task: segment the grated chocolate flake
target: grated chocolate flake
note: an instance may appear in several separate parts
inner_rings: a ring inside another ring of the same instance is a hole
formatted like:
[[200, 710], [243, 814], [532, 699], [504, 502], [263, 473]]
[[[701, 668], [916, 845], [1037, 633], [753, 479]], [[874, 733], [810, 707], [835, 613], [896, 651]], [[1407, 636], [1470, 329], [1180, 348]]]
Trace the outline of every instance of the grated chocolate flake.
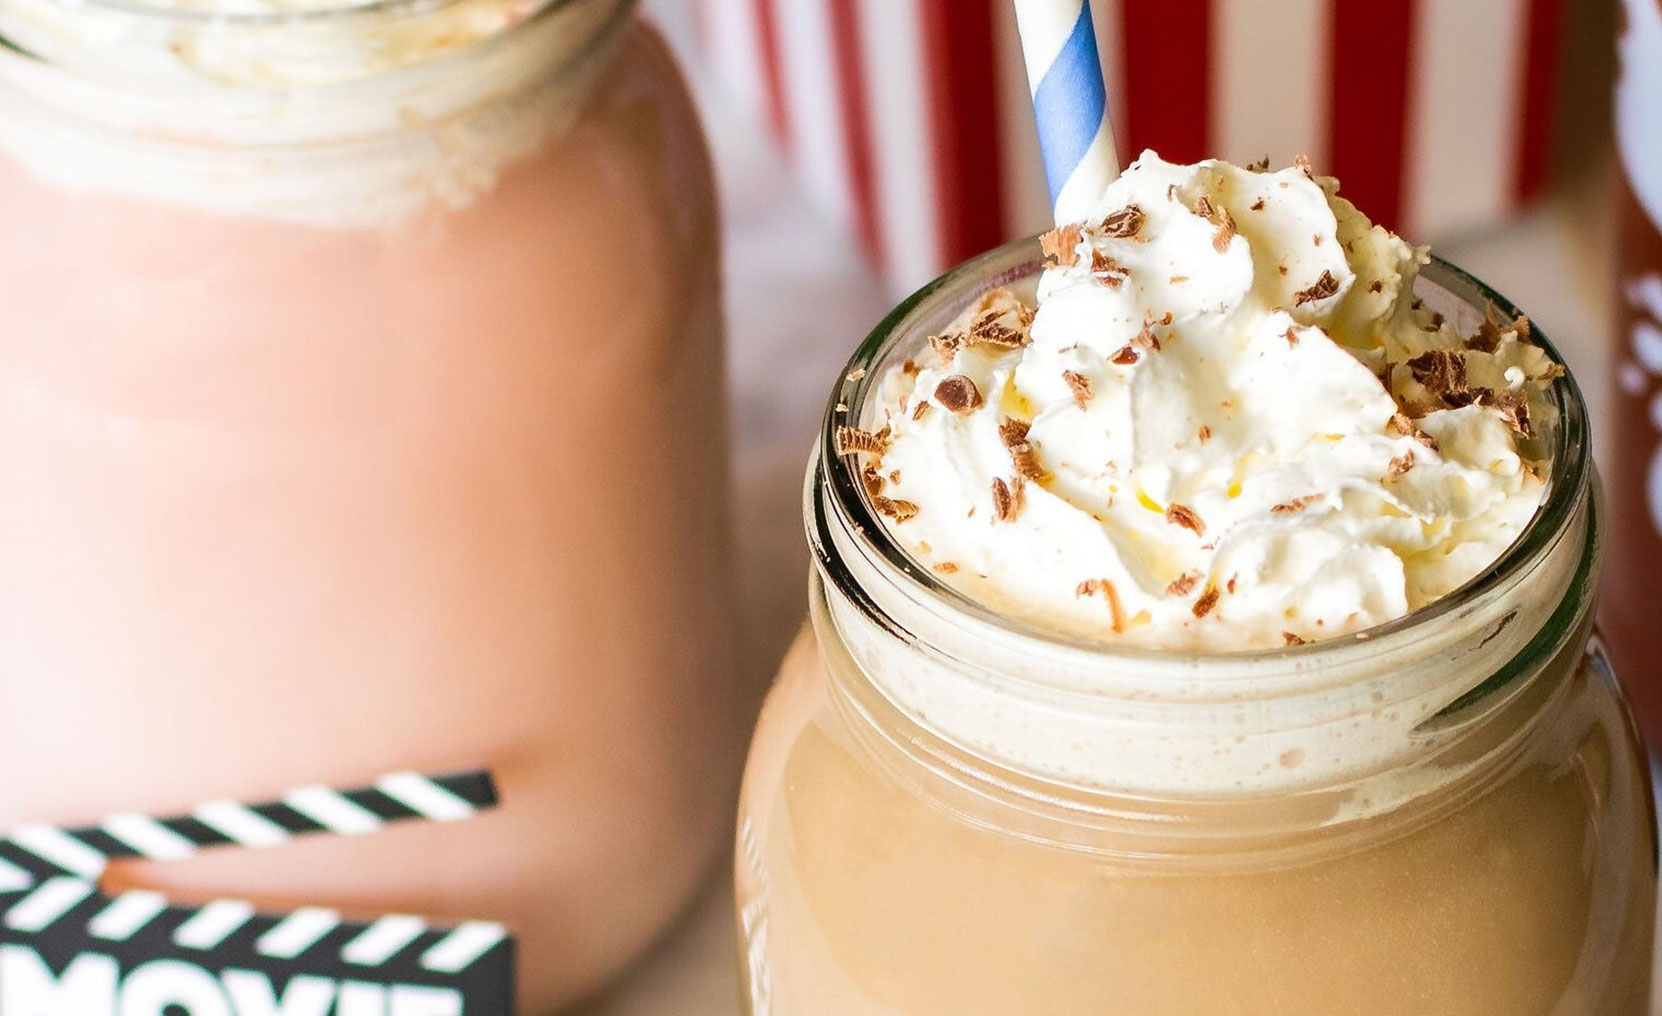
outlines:
[[1325, 494], [1317, 493], [1297, 498], [1290, 501], [1272, 506], [1271, 513], [1294, 513], [1303, 511], [1310, 505], [1324, 500]]
[[1403, 436], [1410, 437], [1432, 451], [1437, 451], [1439, 447], [1435, 439], [1428, 434], [1404, 413], [1398, 412], [1390, 419], [1390, 426]]
[[1294, 166], [1300, 169], [1308, 179], [1314, 179], [1314, 174], [1311, 161], [1307, 155], [1301, 154], [1296, 156], [1293, 161]]
[[1316, 282], [1309, 287], [1295, 292], [1294, 297], [1294, 307], [1301, 306], [1307, 303], [1329, 298], [1337, 294], [1340, 287], [1339, 281], [1332, 275], [1331, 271], [1324, 269]]
[[1001, 478], [994, 478], [991, 485], [995, 517], [999, 521], [1009, 522], [1014, 520], [1019, 514], [1024, 502], [1025, 484], [1019, 475], [1008, 482]]
[[1078, 225], [1070, 223], [1048, 231], [1040, 236], [1041, 246], [1047, 266], [1070, 267], [1077, 262], [1077, 247], [1083, 238]]
[[863, 485], [870, 496], [874, 498], [880, 496], [884, 487], [885, 480], [873, 464], [867, 463], [862, 469], [860, 474]]
[[1412, 469], [1415, 463], [1415, 455], [1411, 449], [1389, 461], [1384, 482], [1390, 482], [1396, 480]]
[[1193, 616], [1197, 618], [1204, 618], [1215, 608], [1220, 598], [1220, 591], [1214, 586], [1208, 586], [1204, 592], [1197, 598], [1191, 609]]
[[962, 332], [950, 332], [939, 335], [931, 335], [928, 340], [931, 347], [941, 362], [946, 364], [951, 362], [959, 349], [965, 344], [966, 338]]
[[1117, 351], [1110, 358], [1111, 363], [1122, 366], [1129, 366], [1137, 363], [1140, 359], [1140, 354], [1132, 345], [1128, 344]]
[[1137, 204], [1130, 204], [1124, 208], [1108, 215], [1098, 227], [1098, 232], [1105, 237], [1119, 239], [1132, 239], [1139, 238], [1147, 216]]
[[1176, 285], [1188, 281], [1189, 276], [1183, 275], [1171, 275], [1168, 280], [1169, 284]]
[[1209, 441], [1212, 435], [1210, 427], [1205, 424], [1201, 424], [1198, 429], [1197, 436], [1199, 442], [1203, 444]]
[[834, 434], [834, 440], [839, 454], [862, 453], [882, 455], [887, 447], [887, 440], [885, 436], [851, 426], [838, 426]]
[[1130, 345], [1136, 347], [1152, 351], [1160, 351], [1161, 345], [1158, 338], [1152, 329], [1152, 322], [1145, 321], [1141, 330], [1131, 341]]
[[1166, 509], [1165, 518], [1167, 522], [1180, 526], [1193, 532], [1198, 536], [1204, 534], [1205, 530], [1204, 524], [1198, 515], [1191, 508], [1175, 502]]
[[1296, 346], [1299, 342], [1296, 326], [1290, 326], [1284, 334], [1287, 343], [1290, 348]]
[[1384, 284], [1382, 280], [1375, 279], [1369, 286], [1369, 292], [1377, 294], [1382, 292]]
[[931, 409], [931, 403], [926, 400], [920, 400], [914, 408], [911, 414], [912, 421], [919, 421], [923, 419]]
[[996, 288], [984, 294], [976, 304], [965, 340], [966, 345], [991, 345], [1009, 349], [1022, 348], [1031, 342], [1028, 331], [1034, 313], [1005, 288]]
[[947, 377], [938, 384], [933, 393], [934, 399], [945, 408], [955, 413], [969, 412], [981, 408], [985, 403], [980, 391], [972, 379], [965, 375], [956, 374]]
[[1526, 392], [1509, 390], [1491, 394], [1492, 403], [1510, 427], [1524, 437], [1531, 437], [1533, 433], [1529, 410], [1529, 400]]
[[903, 363], [901, 368], [903, 376], [914, 376], [921, 371], [921, 367], [912, 359], [908, 358]]
[[1129, 270], [1115, 258], [1101, 251], [1093, 251], [1091, 267], [1093, 277], [1111, 289], [1119, 289], [1129, 275]]
[[1093, 578], [1082, 581], [1076, 587], [1076, 596], [1081, 597], [1103, 594], [1110, 608], [1112, 629], [1116, 634], [1125, 632], [1126, 618], [1123, 605], [1116, 588], [1110, 580]]
[[1168, 585], [1165, 592], [1169, 596], [1184, 596], [1191, 592], [1202, 576], [1199, 571], [1190, 571], [1179, 576]]
[[1235, 594], [1238, 580], [1238, 574], [1232, 574], [1226, 584], [1226, 591], [1231, 595]]
[[1049, 475], [1038, 462], [1036, 451], [1028, 439], [1029, 424], [1013, 418], [1005, 418], [1000, 424], [999, 431], [1001, 440], [1009, 452], [1019, 476], [1038, 482], [1044, 480]]
[[1267, 154], [1257, 160], [1248, 164], [1243, 168], [1251, 172], [1258, 173], [1267, 172], [1270, 164], [1269, 156]]
[[949, 561], [942, 561], [933, 565], [933, 570], [945, 574], [954, 574], [960, 569], [956, 563]]
[[1208, 195], [1202, 194], [1190, 211], [1197, 216], [1210, 220], [1215, 216], [1216, 209]]
[[891, 499], [880, 495], [872, 497], [873, 508], [881, 514], [891, 518], [898, 524], [909, 520], [919, 514], [919, 508], [914, 502], [898, 499]]
[[1307, 640], [1292, 632], [1283, 630], [1282, 635], [1285, 646], [1297, 646], [1307, 644]]
[[1260, 197], [1249, 206], [1250, 211], [1262, 211], [1266, 206], [1266, 200], [1264, 197]]
[[1235, 221], [1227, 208], [1221, 207], [1217, 209], [1219, 227], [1213, 238], [1213, 246], [1218, 253], [1223, 254], [1227, 252], [1231, 243], [1237, 232]]
[[1464, 351], [1450, 349], [1433, 349], [1408, 360], [1407, 365], [1415, 379], [1448, 407], [1455, 408], [1471, 404], [1477, 397], [1468, 386]]
[[1075, 402], [1079, 408], [1084, 409], [1094, 396], [1093, 387], [1090, 378], [1080, 373], [1071, 370], [1063, 372], [1063, 378], [1069, 389]]

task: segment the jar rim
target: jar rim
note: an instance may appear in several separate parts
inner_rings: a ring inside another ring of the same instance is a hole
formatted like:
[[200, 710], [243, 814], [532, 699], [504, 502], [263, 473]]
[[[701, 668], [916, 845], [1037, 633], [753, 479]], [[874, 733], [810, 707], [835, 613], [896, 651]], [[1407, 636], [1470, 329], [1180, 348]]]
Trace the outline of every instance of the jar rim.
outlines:
[[[1292, 646], [1195, 652], [1128, 646], [1048, 629], [1000, 613], [935, 576], [900, 545], [874, 508], [859, 477], [855, 454], [839, 452], [835, 438], [837, 425], [862, 406], [879, 379], [883, 360], [909, 333], [908, 324], [957, 291], [966, 296], [964, 303], [988, 288], [1029, 277], [1041, 265], [1037, 237], [1027, 237], [1006, 244], [957, 265], [911, 294], [886, 315], [852, 354], [831, 394], [822, 422], [817, 472], [840, 513], [861, 532], [886, 564], [915, 590], [1009, 633], [1060, 649], [1088, 652], [1097, 657], [1147, 661], [1216, 659], [1238, 664], [1258, 659], [1306, 659], [1341, 645], [1391, 639], [1455, 613], [1512, 580], [1553, 543], [1577, 507], [1579, 494], [1590, 482], [1589, 428], [1585, 401], [1578, 384], [1566, 368], [1546, 393], [1558, 413], [1544, 498], [1521, 533], [1486, 570], [1449, 593], [1398, 618], [1356, 632]], [[1433, 255], [1419, 276], [1475, 307], [1489, 304], [1510, 320], [1524, 316], [1518, 305], [1461, 268]], [[1560, 368], [1567, 364], [1545, 333], [1531, 323], [1530, 338]], [[824, 544], [812, 531], [809, 539], [824, 564]]]

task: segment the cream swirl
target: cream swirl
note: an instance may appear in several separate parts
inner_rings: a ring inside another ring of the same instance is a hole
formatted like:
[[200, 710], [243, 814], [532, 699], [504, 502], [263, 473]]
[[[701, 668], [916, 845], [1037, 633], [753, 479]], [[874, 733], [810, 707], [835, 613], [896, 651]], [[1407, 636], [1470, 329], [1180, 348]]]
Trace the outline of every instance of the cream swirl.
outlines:
[[888, 374], [863, 422], [881, 452], [866, 463], [866, 479], [901, 543], [957, 589], [1003, 613], [1060, 632], [1164, 649], [1229, 650], [1279, 645], [1354, 632], [1399, 617], [1452, 591], [1490, 566], [1525, 527], [1544, 496], [1544, 454], [1531, 436], [1551, 411], [1541, 393], [1559, 369], [1517, 323], [1491, 323], [1469, 339], [1413, 299], [1412, 283], [1426, 253], [1369, 221], [1305, 166], [1270, 173], [1213, 161], [1182, 167], [1146, 153], [1103, 193], [1089, 223], [1046, 235], [1057, 262], [1039, 281], [1036, 313], [1006, 293], [988, 294], [922, 361]]

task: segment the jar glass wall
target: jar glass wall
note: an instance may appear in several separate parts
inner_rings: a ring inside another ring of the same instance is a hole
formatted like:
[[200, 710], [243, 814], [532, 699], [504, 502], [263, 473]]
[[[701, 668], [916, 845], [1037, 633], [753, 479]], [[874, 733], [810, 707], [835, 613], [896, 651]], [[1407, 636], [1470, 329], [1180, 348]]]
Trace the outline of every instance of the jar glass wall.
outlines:
[[[1368, 633], [1280, 650], [1192, 657], [1110, 649], [1039, 632], [991, 614], [934, 579], [894, 545], [829, 436], [811, 466], [805, 509], [816, 556], [811, 623], [785, 662], [752, 747], [739, 823], [738, 902], [750, 1012], [776, 1014], [1122, 1013], [1139, 1016], [1441, 1012], [1475, 1016], [1643, 1015], [1649, 995], [1655, 840], [1646, 773], [1627, 714], [1590, 627], [1600, 530], [1580, 396], [1568, 379], [1556, 383], [1550, 495], [1535, 521], [1492, 571], [1436, 604]], [[835, 405], [861, 406], [865, 388], [991, 285], [1029, 285], [1039, 266], [1030, 241], [967, 263], [900, 307], [859, 352], [834, 397], [827, 430], [843, 420]], [[1426, 270], [1418, 294], [1457, 323], [1475, 324], [1492, 292], [1439, 263]]]
[[388, 770], [493, 769], [503, 805], [467, 823], [403, 825], [365, 838], [320, 838], [256, 856], [235, 851], [117, 873], [119, 883], [158, 886], [185, 900], [224, 893], [268, 905], [505, 921], [520, 938], [522, 1011], [535, 1015], [598, 986], [657, 935], [721, 850], [753, 700], [731, 667], [719, 244], [708, 153], [687, 90], [664, 45], [623, 0], [375, 5], [339, 11], [199, 19], [188, 10], [44, 1], [6, 5], [0, 26], [15, 48], [0, 49], [0, 453], [0, 766], [0, 826], [47, 820], [77, 825], [120, 811], [174, 814], [209, 799], [263, 800], [300, 784], [358, 785]]

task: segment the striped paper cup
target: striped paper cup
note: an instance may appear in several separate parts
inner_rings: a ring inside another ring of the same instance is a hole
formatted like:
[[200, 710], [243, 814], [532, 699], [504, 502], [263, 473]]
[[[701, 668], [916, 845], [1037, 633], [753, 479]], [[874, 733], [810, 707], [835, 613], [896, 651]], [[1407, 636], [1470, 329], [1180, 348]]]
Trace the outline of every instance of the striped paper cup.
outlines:
[[[1128, 158], [1148, 146], [1179, 162], [1215, 155], [1244, 163], [1267, 155], [1278, 165], [1302, 154], [1343, 181], [1344, 193], [1374, 218], [1419, 240], [1493, 223], [1541, 188], [1545, 173], [1562, 0], [1399, 0], [1388, 4], [1335, 0], [1260, 0], [1252, 4], [1203, 0], [1090, 0], [1119, 151]], [[697, 0], [697, 57], [726, 94], [764, 116], [792, 158], [810, 195], [849, 227], [898, 289], [908, 290], [954, 262], [1012, 237], [1044, 229], [1051, 215], [1011, 0]]]

